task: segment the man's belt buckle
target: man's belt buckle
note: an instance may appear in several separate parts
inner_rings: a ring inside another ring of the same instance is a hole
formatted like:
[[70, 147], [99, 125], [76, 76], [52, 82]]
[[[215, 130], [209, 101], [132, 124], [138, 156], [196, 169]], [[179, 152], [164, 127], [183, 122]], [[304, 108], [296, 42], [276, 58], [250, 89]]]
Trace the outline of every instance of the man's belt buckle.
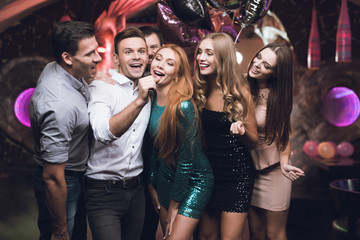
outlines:
[[132, 186], [128, 186], [129, 182], [132, 182], [128, 180], [130, 179], [123, 178], [122, 180], [123, 184], [123, 188], [126, 189], [128, 189]]

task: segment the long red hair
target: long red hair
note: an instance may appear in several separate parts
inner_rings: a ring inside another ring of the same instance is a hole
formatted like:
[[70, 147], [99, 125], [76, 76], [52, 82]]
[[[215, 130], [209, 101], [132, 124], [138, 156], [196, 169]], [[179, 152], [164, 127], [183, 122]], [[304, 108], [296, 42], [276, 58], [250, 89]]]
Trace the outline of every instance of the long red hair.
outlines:
[[180, 122], [180, 117], [185, 117], [181, 109], [181, 102], [188, 100], [192, 102], [195, 109], [195, 120], [194, 124], [199, 124], [199, 118], [197, 109], [192, 98], [194, 89], [192, 80], [190, 67], [187, 56], [183, 49], [174, 44], [167, 44], [158, 50], [165, 48], [168, 48], [174, 51], [176, 63], [176, 72], [175, 77], [168, 92], [166, 105], [163, 113], [159, 121], [160, 125], [157, 136], [154, 142], [155, 146], [159, 149], [159, 156], [168, 164], [175, 165], [178, 151], [182, 140], [182, 134]]

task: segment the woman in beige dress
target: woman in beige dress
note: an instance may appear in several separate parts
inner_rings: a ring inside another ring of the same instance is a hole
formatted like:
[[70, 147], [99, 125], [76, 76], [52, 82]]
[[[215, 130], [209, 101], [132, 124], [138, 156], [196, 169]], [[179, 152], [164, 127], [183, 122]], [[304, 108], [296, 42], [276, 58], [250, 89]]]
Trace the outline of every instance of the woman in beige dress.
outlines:
[[288, 46], [281, 43], [270, 43], [260, 50], [251, 61], [247, 75], [251, 90], [255, 103], [255, 110], [259, 136], [259, 140], [258, 147], [251, 152], [256, 171], [255, 181], [249, 214], [249, 219], [250, 235], [252, 240], [286, 240], [286, 225], [290, 200], [292, 182], [305, 174], [302, 170], [289, 164], [289, 160], [291, 149], [289, 140], [290, 128], [290, 116], [292, 109], [292, 77], [293, 57], [292, 52]]

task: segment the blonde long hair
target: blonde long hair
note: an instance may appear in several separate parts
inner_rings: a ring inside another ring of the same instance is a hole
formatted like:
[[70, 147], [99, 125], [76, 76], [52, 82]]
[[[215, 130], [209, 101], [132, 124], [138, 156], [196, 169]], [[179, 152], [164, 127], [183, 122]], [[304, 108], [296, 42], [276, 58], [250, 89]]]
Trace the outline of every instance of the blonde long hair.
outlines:
[[[232, 122], [241, 120], [246, 123], [248, 111], [248, 105], [251, 99], [245, 99], [242, 93], [243, 89], [245, 88], [249, 90], [249, 86], [241, 71], [236, 59], [236, 50], [232, 39], [228, 34], [219, 32], [220, 33], [211, 33], [205, 36], [198, 45], [195, 52], [195, 60], [198, 53], [198, 49], [202, 41], [209, 38], [212, 42], [213, 48], [215, 54], [216, 68], [216, 84], [219, 86], [224, 98], [224, 111], [228, 120]], [[196, 105], [200, 111], [205, 107], [208, 93], [208, 83], [206, 77], [200, 74], [199, 64], [196, 59], [194, 68], [195, 76], [194, 82], [195, 88], [194, 97]]]
[[154, 141], [155, 146], [159, 149], [159, 154], [165, 163], [175, 165], [178, 150], [182, 141], [180, 118], [185, 116], [181, 110], [181, 102], [188, 100], [191, 101], [195, 109], [195, 120], [192, 127], [190, 127], [190, 131], [196, 129], [199, 123], [199, 118], [196, 106], [192, 98], [194, 90], [191, 75], [190, 67], [187, 56], [183, 49], [174, 44], [167, 44], [160, 48], [158, 51], [164, 48], [168, 48], [174, 51], [176, 60], [176, 77], [171, 86], [167, 95], [167, 100], [165, 108], [159, 122], [160, 126], [158, 133]]

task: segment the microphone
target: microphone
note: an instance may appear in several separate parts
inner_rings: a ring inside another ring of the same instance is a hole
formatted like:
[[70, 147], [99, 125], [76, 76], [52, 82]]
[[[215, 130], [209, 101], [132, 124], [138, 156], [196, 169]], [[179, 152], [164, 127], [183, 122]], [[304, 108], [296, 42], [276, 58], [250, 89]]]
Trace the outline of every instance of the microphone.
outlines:
[[148, 92], [148, 94], [152, 103], [153, 103], [154, 99], [155, 92], [154, 89], [149, 89]]
[[[154, 100], [155, 90], [152, 88], [148, 90], [148, 94], [152, 103]], [[142, 77], [147, 77], [147, 76], [151, 75], [149, 71], [145, 71]]]

